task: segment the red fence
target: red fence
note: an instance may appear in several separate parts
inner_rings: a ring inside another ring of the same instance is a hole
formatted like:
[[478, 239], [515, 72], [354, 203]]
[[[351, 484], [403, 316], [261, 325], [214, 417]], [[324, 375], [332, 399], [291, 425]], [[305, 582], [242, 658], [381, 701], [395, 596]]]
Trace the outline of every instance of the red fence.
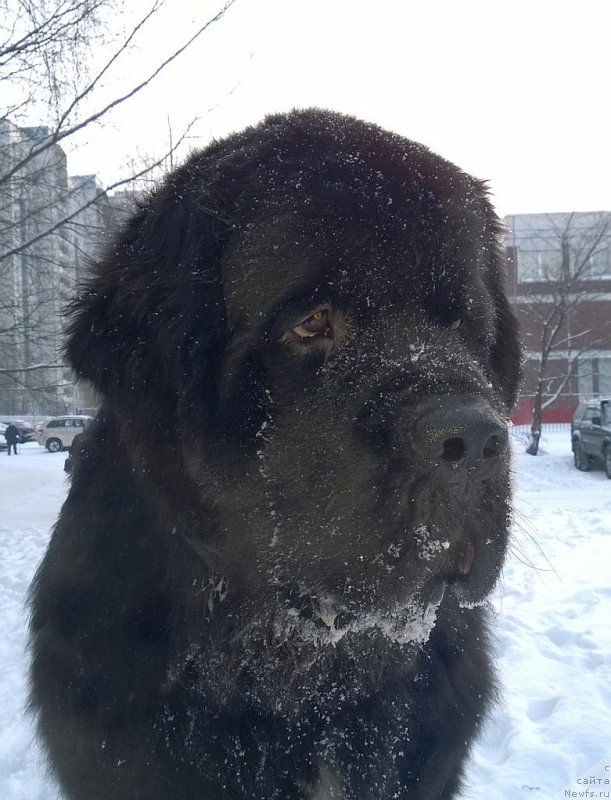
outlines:
[[[543, 423], [570, 423], [574, 410], [575, 406], [561, 406], [555, 405], [552, 407], [543, 410]], [[515, 411], [510, 417], [514, 425], [528, 425], [532, 422], [533, 412], [533, 398], [523, 398], [519, 403]]]

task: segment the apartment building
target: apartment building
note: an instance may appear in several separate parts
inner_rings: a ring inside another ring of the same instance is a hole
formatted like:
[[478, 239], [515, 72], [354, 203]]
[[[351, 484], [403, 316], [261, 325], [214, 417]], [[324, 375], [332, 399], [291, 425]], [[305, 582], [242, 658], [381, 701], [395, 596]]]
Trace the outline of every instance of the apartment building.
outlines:
[[4, 118], [0, 123], [0, 314], [0, 411], [6, 415], [49, 413], [61, 413], [92, 404], [87, 391], [75, 385], [74, 377], [63, 365], [61, 350], [64, 326], [62, 311], [76, 284], [88, 257], [95, 251], [100, 237], [107, 233], [107, 199], [95, 175], [68, 176], [66, 155], [60, 145], [51, 143], [51, 130], [46, 127], [19, 127]]

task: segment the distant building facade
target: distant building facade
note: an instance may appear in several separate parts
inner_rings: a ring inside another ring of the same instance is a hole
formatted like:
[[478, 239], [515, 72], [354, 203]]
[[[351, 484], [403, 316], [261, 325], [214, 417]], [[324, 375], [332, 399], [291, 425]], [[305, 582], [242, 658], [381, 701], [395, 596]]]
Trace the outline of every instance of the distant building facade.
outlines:
[[47, 146], [51, 133], [47, 127], [23, 128], [4, 119], [0, 121], [0, 181], [2, 185], [0, 204], [0, 410], [4, 415], [65, 413], [98, 405], [90, 387], [76, 383], [72, 372], [64, 367], [61, 351], [65, 324], [62, 311], [67, 301], [71, 298], [88, 262], [117, 223], [118, 213], [95, 175], [68, 176], [66, 154], [58, 144]]
[[[510, 295], [520, 325], [525, 357], [525, 372], [518, 409], [513, 419], [517, 423], [530, 423], [537, 387], [542, 379], [544, 421], [569, 421], [580, 398], [606, 394], [611, 395], [611, 212], [588, 212], [512, 215], [505, 218]], [[545, 346], [551, 335], [555, 337], [551, 348]], [[541, 369], [541, 358], [546, 359], [545, 370]]]
[[[0, 323], [2, 338], [0, 345], [0, 369], [28, 368], [24, 372], [0, 373], [0, 408], [5, 413], [27, 413], [32, 411], [37, 397], [54, 412], [61, 408], [61, 397], [57, 388], [63, 383], [58, 350], [58, 331], [61, 302], [60, 288], [62, 275], [69, 265], [69, 249], [58, 227], [65, 213], [64, 204], [60, 201], [65, 193], [68, 179], [65, 153], [58, 145], [52, 145], [30, 159], [30, 155], [50, 134], [47, 128], [19, 128], [5, 119], [0, 124], [0, 176], [4, 179], [0, 215], [0, 278], [3, 288]], [[44, 364], [49, 368], [37, 368]]]

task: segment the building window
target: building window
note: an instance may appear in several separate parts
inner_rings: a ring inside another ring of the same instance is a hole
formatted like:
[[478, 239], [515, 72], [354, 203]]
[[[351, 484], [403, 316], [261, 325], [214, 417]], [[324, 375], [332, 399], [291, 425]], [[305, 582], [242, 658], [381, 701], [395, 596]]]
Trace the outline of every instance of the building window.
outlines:
[[609, 396], [611, 396], [611, 357], [598, 357], [598, 393]]
[[605, 245], [589, 256], [589, 268], [588, 277], [594, 279], [611, 278], [611, 270], [609, 262], [609, 248]]
[[552, 249], [538, 250], [529, 250], [518, 248], [517, 253], [517, 276], [519, 282], [526, 282], [549, 281], [558, 280], [560, 276], [562, 257], [561, 250]]
[[600, 395], [611, 396], [611, 355], [601, 355], [597, 357], [589, 357], [585, 356], [578, 359], [577, 371], [578, 381], [578, 392], [580, 396], [585, 397], [596, 395]]

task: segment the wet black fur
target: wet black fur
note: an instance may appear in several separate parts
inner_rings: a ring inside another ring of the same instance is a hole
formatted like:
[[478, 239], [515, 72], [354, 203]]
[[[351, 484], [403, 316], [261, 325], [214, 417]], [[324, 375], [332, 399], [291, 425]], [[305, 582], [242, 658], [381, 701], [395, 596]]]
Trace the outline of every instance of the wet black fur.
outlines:
[[[446, 800], [456, 796], [469, 748], [494, 695], [485, 598], [499, 575], [507, 543], [509, 480], [506, 454], [489, 479], [459, 483], [445, 480], [421, 458], [417, 428], [421, 409], [441, 397], [459, 405], [465, 398], [502, 420], [513, 406], [520, 365], [515, 325], [502, 288], [497, 222], [481, 184], [421, 146], [351, 118], [313, 109], [275, 117], [198, 152], [151, 196], [108, 249], [73, 307], [67, 354], [77, 374], [93, 382], [104, 399], [32, 590], [31, 702], [52, 767], [67, 797], [76, 800], [256, 800], [310, 798]], [[343, 317], [347, 335], [332, 352], [285, 341], [287, 333], [321, 304]], [[449, 585], [429, 636], [402, 637], [402, 624], [420, 620], [440, 575]], [[467, 579], [458, 575], [457, 564], [465, 540], [475, 549], [474, 566]], [[331, 630], [322, 619], [325, 600], [338, 616]]]

